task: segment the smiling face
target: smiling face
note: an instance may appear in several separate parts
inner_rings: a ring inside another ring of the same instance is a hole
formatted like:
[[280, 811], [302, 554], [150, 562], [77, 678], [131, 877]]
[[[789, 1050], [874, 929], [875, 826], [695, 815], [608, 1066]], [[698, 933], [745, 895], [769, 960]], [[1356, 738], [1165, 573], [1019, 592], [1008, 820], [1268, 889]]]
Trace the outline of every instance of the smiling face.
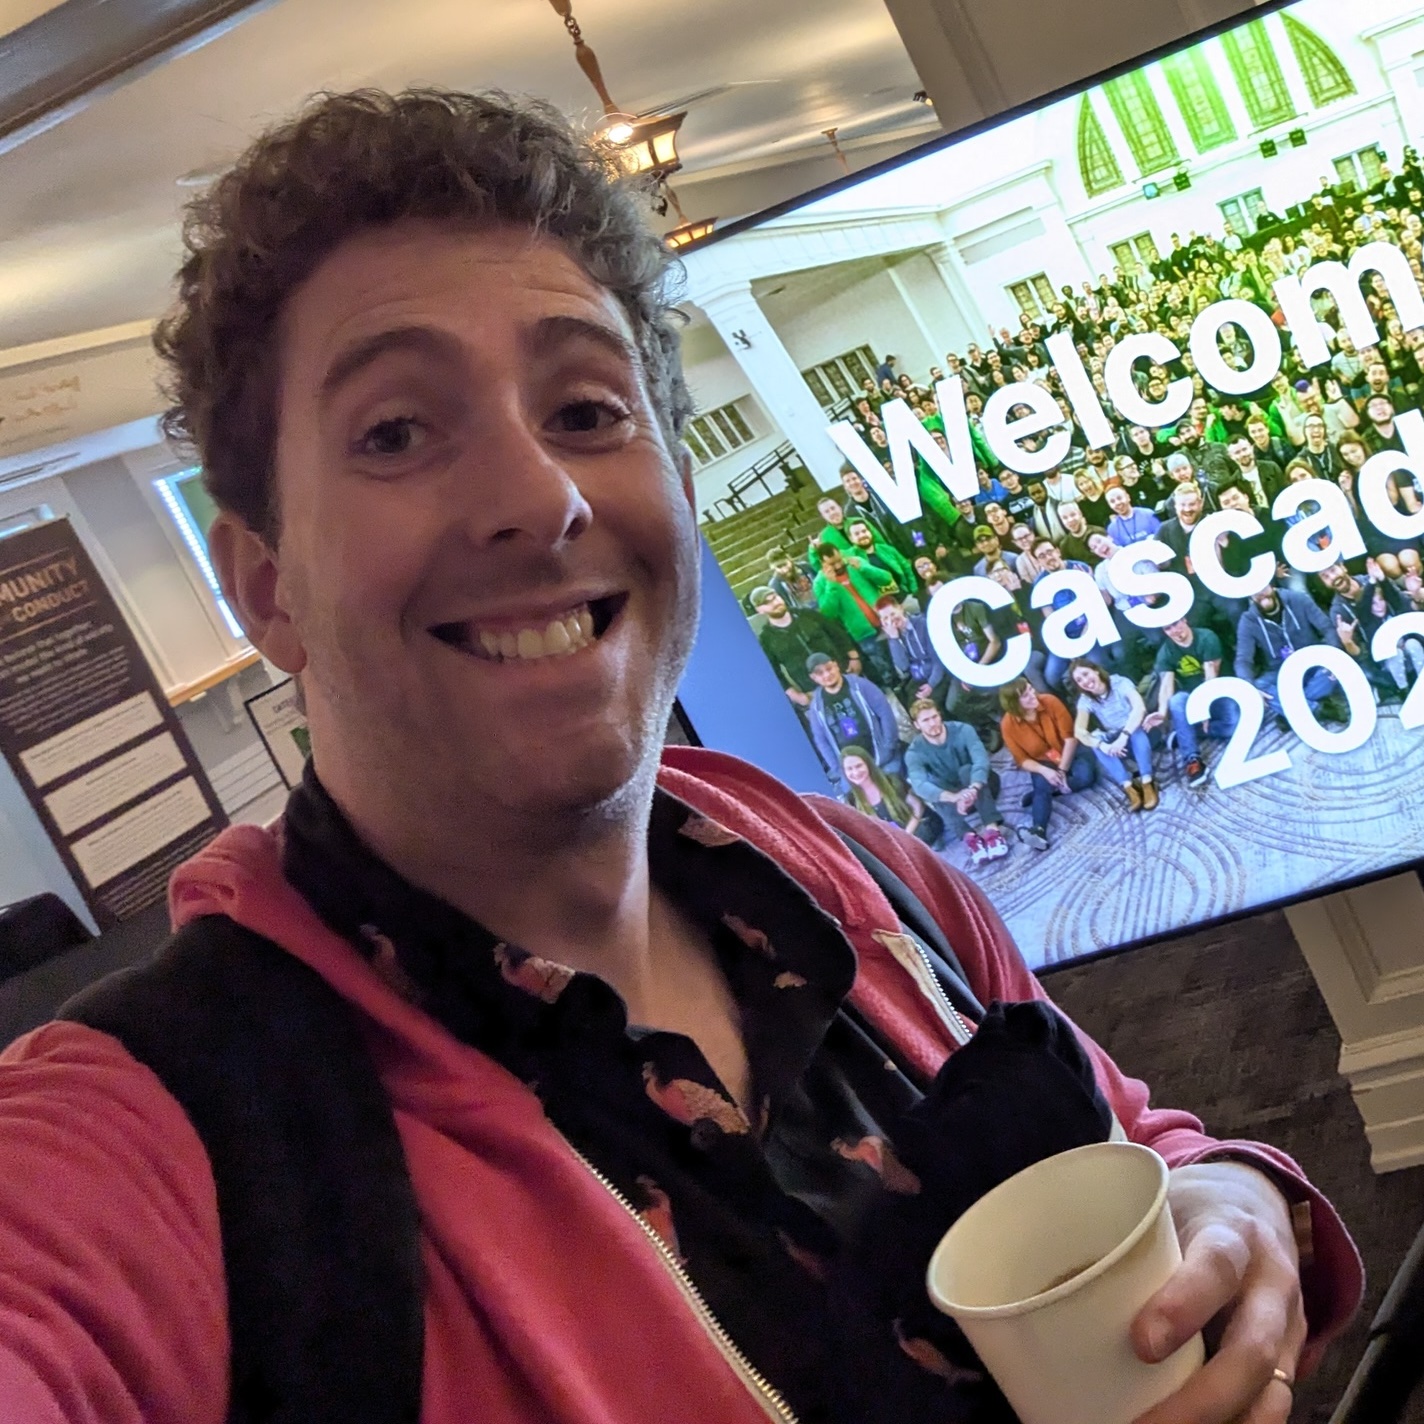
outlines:
[[275, 468], [281, 535], [275, 550], [227, 514], [213, 526], [214, 558], [258, 648], [281, 669], [301, 674], [317, 767], [337, 799], [381, 807], [462, 810], [496, 802], [514, 814], [543, 819], [618, 806], [651, 773], [696, 622], [699, 565], [689, 478], [661, 432], [621, 306], [555, 242], [521, 230], [410, 222], [353, 237], [330, 254], [290, 299], [281, 319]]
[[870, 769], [867, 763], [861, 756], [854, 754], [845, 754], [842, 759], [842, 766], [846, 778], [850, 783], [863, 788], [870, 784], [872, 779]]

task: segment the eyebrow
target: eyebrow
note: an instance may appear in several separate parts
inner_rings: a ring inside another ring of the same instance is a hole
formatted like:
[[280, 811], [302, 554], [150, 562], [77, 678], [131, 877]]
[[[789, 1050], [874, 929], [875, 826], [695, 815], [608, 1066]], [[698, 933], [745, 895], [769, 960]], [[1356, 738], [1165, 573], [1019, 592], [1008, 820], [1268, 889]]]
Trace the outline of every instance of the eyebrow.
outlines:
[[[357, 341], [336, 355], [321, 383], [320, 397], [325, 403], [346, 383], [386, 354], [403, 352], [430, 357], [448, 364], [458, 364], [462, 359], [460, 341], [453, 335], [430, 326], [414, 325], [389, 328]], [[553, 315], [540, 319], [520, 342], [529, 358], [547, 357], [562, 347], [581, 342], [595, 344], [633, 369], [641, 371], [644, 363], [636, 346], [614, 326], [573, 315]]]
[[401, 326], [387, 329], [357, 341], [340, 352], [331, 363], [321, 383], [320, 399], [324, 404], [345, 384], [380, 358], [392, 352], [404, 352], [432, 357], [446, 363], [456, 363], [460, 357], [458, 341], [450, 335], [425, 326]]
[[561, 347], [579, 343], [589, 343], [600, 347], [630, 367], [640, 371], [643, 366], [642, 357], [634, 343], [613, 325], [579, 316], [562, 314], [548, 316], [537, 322], [522, 343], [530, 356], [548, 356]]

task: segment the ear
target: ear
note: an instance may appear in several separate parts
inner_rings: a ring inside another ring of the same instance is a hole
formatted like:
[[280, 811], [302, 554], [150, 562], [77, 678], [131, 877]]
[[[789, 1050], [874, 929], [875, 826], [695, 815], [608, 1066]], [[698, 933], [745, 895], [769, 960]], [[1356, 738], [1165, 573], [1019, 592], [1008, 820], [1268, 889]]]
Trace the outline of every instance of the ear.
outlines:
[[209, 555], [224, 595], [255, 647], [276, 667], [295, 675], [304, 669], [307, 659], [300, 637], [281, 601], [278, 554], [266, 540], [230, 511], [220, 511], [208, 533]]

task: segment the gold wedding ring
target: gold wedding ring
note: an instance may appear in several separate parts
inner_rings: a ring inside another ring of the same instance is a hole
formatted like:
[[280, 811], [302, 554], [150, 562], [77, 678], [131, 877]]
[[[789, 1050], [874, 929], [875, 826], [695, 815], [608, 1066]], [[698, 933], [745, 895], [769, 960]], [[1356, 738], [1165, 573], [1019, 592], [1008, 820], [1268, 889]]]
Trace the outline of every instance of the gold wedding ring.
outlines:
[[1295, 1381], [1293, 1376], [1283, 1369], [1277, 1367], [1272, 1370], [1272, 1379], [1280, 1382], [1293, 1392], [1294, 1385]]

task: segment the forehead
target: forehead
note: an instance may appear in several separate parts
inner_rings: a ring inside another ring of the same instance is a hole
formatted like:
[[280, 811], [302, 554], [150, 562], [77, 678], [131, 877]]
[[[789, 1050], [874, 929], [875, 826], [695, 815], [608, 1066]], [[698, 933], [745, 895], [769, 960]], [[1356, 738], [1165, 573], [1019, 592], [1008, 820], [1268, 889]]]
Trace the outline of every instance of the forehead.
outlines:
[[531, 332], [551, 315], [590, 322], [622, 337], [632, 351], [632, 334], [626, 313], [613, 293], [590, 278], [558, 240], [511, 225], [480, 227], [412, 220], [365, 232], [346, 240], [325, 258], [289, 301], [281, 323], [284, 387], [320, 382], [341, 355], [396, 329], [421, 328], [449, 338], [448, 347], [475, 353], [497, 340]]

